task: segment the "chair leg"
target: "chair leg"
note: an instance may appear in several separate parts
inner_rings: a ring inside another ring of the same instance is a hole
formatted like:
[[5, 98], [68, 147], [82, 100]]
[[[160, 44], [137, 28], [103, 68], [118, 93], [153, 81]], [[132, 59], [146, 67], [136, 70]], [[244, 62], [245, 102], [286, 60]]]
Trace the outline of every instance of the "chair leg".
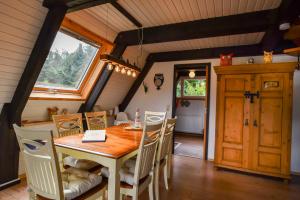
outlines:
[[164, 169], [164, 181], [166, 190], [168, 190], [168, 164], [165, 164]]
[[159, 200], [159, 170], [160, 166], [159, 168], [159, 163], [157, 163], [155, 169], [154, 179], [155, 195], [156, 200]]
[[151, 180], [151, 181], [148, 187], [149, 193], [149, 198], [150, 200], [154, 200], [154, 195], [153, 180], [153, 176]]

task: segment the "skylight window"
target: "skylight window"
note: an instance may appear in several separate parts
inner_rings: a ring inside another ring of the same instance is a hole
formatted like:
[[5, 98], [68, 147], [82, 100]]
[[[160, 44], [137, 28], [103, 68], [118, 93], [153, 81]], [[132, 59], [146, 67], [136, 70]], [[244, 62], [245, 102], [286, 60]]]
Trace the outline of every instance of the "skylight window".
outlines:
[[83, 41], [64, 33], [64, 32], [59, 31], [56, 36], [49, 53], [35, 85], [35, 87], [40, 88], [58, 89], [71, 90], [78, 90], [86, 75], [93, 60], [96, 55], [99, 48], [89, 42]]

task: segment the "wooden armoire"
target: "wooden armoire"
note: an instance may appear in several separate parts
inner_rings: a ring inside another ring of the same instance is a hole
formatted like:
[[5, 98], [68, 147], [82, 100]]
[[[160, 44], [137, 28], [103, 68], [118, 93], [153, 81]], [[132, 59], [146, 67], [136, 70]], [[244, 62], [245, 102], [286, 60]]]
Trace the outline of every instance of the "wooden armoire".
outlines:
[[290, 178], [291, 137], [292, 113], [293, 74], [295, 69], [296, 63], [274, 63], [270, 64], [251, 64], [228, 66], [216, 66], [214, 69], [217, 75], [217, 98], [216, 131], [215, 162], [216, 167], [221, 167], [254, 173], [279, 177], [286, 179]]

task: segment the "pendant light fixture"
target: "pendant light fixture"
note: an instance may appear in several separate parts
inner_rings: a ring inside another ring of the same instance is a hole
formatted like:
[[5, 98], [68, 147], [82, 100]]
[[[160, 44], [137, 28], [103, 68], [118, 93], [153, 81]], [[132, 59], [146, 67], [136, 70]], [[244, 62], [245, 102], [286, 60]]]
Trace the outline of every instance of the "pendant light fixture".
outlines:
[[[107, 53], [105, 54], [100, 55], [100, 60], [105, 62], [107, 65], [107, 69], [111, 71], [114, 70], [116, 71], [114, 72], [120, 72], [125, 75], [131, 76], [135, 78], [140, 72], [141, 71], [137, 66], [133, 65], [130, 64], [128, 60], [126, 63], [123, 59], [117, 58]], [[109, 10], [108, 4], [106, 4], [107, 8], [106, 17], [106, 39], [108, 40], [107, 34], [108, 24], [108, 8]]]
[[190, 71], [189, 74], [189, 78], [195, 78], [195, 72], [194, 71]]

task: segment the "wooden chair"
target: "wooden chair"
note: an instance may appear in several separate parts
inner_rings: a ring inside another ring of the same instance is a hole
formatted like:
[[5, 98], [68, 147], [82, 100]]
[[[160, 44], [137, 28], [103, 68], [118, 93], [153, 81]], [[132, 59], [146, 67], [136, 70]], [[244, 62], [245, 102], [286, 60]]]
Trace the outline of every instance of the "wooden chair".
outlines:
[[176, 123], [176, 118], [172, 118], [174, 119], [167, 119], [164, 124], [162, 133], [161, 135], [156, 158], [155, 169], [155, 190], [156, 200], [159, 200], [159, 172], [161, 167], [165, 168], [164, 169], [164, 179], [165, 187], [168, 191], [168, 182], [170, 166], [171, 162], [172, 146], [173, 137], [173, 133]]
[[98, 112], [86, 112], [85, 114], [87, 125], [89, 130], [101, 130], [107, 128], [107, 115], [106, 111], [100, 111]]
[[[77, 113], [75, 114], [57, 115], [53, 115], [53, 120], [56, 126], [58, 134], [58, 137], [62, 137], [77, 134], [84, 134], [82, 120], [82, 115], [81, 113]], [[92, 171], [94, 171], [94, 169], [99, 169], [100, 165], [96, 162], [83, 159], [76, 159], [70, 156], [63, 155], [63, 162], [64, 166], [70, 166], [76, 168]]]
[[103, 198], [107, 186], [106, 182], [103, 181], [101, 176], [84, 171], [72, 168], [70, 168], [61, 173], [59, 169], [59, 165], [56, 151], [54, 145], [52, 132], [47, 130], [33, 130], [26, 128], [22, 128], [14, 124], [14, 128], [20, 148], [20, 150], [24, 157], [26, 175], [31, 199], [53, 199], [57, 200], [70, 199], [92, 199]]
[[[132, 164], [132, 170], [126, 169], [124, 165], [120, 172], [121, 184], [121, 199], [125, 196], [131, 196], [133, 200], [137, 200], [139, 194], [143, 192], [148, 186], [149, 190], [149, 196], [150, 200], [154, 199], [153, 177], [154, 173], [154, 166], [155, 158], [160, 136], [163, 124], [165, 119], [166, 113], [164, 112], [152, 112], [146, 111], [142, 136], [136, 160], [130, 160]], [[103, 167], [101, 171], [103, 175], [109, 177], [108, 169]]]

